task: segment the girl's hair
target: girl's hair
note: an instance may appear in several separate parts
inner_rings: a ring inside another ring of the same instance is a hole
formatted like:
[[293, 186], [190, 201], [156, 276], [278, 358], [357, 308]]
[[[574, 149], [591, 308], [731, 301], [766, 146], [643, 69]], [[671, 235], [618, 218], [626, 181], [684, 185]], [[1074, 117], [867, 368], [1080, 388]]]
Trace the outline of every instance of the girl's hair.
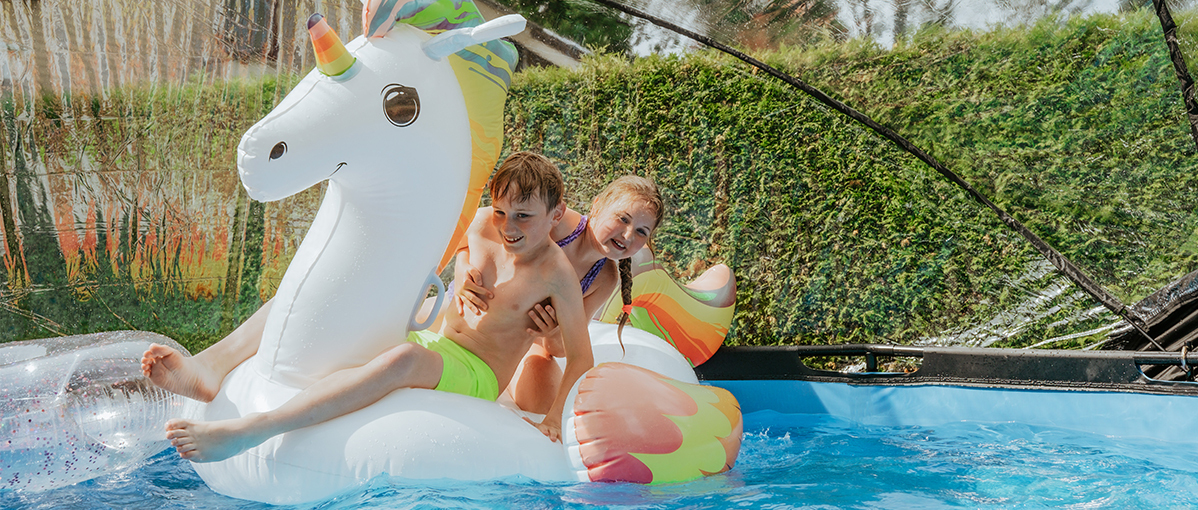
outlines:
[[[654, 230], [663, 222], [665, 210], [664, 202], [656, 184], [650, 179], [633, 175], [626, 175], [612, 182], [594, 198], [590, 214], [595, 217], [599, 212], [618, 205], [628, 203], [641, 203], [653, 210], [655, 215]], [[620, 289], [623, 306], [628, 307], [632, 302], [632, 263], [630, 257], [618, 260], [618, 270], [620, 281]], [[622, 335], [622, 330], [629, 318], [629, 312], [621, 312], [617, 334], [619, 339]], [[652, 250], [652, 240], [647, 244]]]

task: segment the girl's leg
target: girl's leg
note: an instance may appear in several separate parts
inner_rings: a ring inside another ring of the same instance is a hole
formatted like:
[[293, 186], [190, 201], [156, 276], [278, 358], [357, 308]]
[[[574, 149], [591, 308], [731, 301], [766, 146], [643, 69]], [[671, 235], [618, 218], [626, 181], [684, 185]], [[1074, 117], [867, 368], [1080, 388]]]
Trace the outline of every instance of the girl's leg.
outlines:
[[561, 368], [555, 360], [543, 346], [534, 343], [521, 362], [507, 390], [514, 403], [523, 411], [538, 414], [545, 414], [551, 407], [563, 375]]
[[336, 372], [318, 381], [275, 410], [264, 413], [255, 413], [236, 419], [211, 422], [196, 422], [178, 419], [167, 423], [167, 436], [183, 458], [198, 462], [207, 462], [223, 460], [260, 443], [273, 436], [326, 421], [366, 407], [397, 389], [404, 388], [435, 388], [440, 381], [443, 363], [440, 355], [414, 343], [404, 342], [380, 355], [365, 365]]

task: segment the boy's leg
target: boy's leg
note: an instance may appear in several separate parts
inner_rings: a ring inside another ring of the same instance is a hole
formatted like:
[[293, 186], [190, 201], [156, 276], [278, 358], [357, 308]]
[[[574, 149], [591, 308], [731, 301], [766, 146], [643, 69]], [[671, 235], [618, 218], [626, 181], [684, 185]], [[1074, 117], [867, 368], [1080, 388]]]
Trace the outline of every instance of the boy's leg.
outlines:
[[204, 402], [210, 402], [217, 394], [225, 376], [244, 361], [255, 354], [259, 347], [266, 320], [273, 303], [271, 299], [229, 335], [190, 358], [172, 348], [158, 344], [152, 344], [142, 356], [142, 372], [156, 385], [171, 392]]
[[263, 442], [270, 437], [300, 428], [320, 423], [364, 408], [399, 388], [435, 388], [440, 382], [443, 364], [441, 355], [411, 342], [404, 342], [378, 356], [365, 365], [336, 372], [318, 381], [275, 410], [264, 413], [255, 413], [236, 419], [211, 422], [195, 422], [177, 419], [167, 423], [167, 436], [183, 458], [198, 462], [208, 462], [222, 460]]

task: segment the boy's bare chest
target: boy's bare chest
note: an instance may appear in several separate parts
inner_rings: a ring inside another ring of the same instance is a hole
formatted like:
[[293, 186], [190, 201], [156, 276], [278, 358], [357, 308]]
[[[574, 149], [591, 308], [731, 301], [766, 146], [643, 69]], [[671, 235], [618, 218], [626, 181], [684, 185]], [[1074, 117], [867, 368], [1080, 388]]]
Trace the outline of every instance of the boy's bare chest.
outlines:
[[535, 304], [544, 302], [549, 296], [542, 269], [513, 261], [503, 253], [483, 253], [484, 259], [476, 261], [473, 252], [471, 258], [473, 262], [482, 262], [483, 286], [495, 294], [488, 304], [488, 312], [498, 313], [518, 319], [522, 325], [528, 318], [527, 313]]

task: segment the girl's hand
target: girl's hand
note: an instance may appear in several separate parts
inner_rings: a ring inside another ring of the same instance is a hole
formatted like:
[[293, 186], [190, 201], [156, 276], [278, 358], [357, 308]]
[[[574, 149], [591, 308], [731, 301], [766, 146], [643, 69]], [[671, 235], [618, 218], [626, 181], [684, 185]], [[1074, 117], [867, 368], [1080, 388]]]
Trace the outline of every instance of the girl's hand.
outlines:
[[538, 424], [533, 422], [526, 417], [524, 420], [533, 425], [553, 442], [560, 442], [561, 434], [561, 429], [560, 416], [555, 418], [548, 415]]
[[483, 286], [483, 277], [481, 271], [471, 266], [464, 261], [465, 257], [460, 257], [457, 261], [458, 265], [455, 269], [455, 274], [460, 276], [455, 279], [459, 282], [460, 288], [456, 290], [454, 298], [459, 315], [464, 314], [464, 309], [469, 308], [474, 314], [478, 315], [487, 310], [487, 300], [492, 299], [495, 295]]
[[561, 339], [561, 334], [555, 311], [551, 305], [545, 306], [537, 303], [528, 313], [534, 324], [535, 328], [526, 329], [532, 337], [540, 337], [542, 345], [551, 356], [560, 358], [565, 356], [564, 348]]

